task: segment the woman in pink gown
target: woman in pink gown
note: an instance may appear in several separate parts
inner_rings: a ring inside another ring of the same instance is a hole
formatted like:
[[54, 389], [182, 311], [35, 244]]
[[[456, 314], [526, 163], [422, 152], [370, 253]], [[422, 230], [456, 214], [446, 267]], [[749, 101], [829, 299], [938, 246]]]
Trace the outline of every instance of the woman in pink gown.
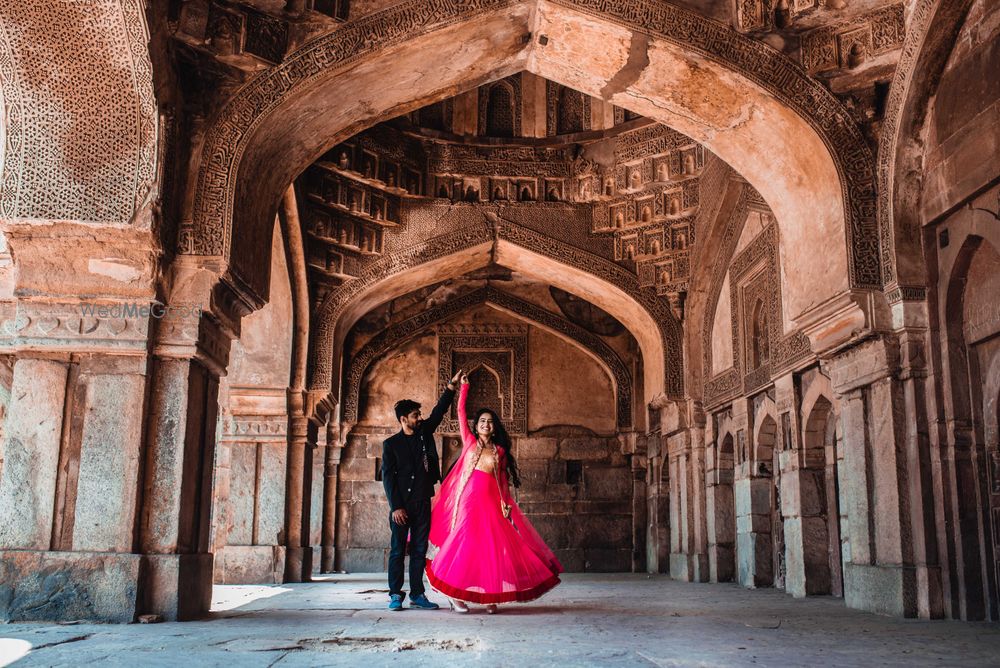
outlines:
[[520, 483], [513, 457], [509, 454], [510, 440], [499, 418], [489, 409], [479, 410], [475, 422], [476, 435], [470, 431], [467, 419], [466, 402], [469, 390], [468, 377], [463, 374], [458, 403], [458, 415], [463, 444], [461, 456], [443, 482], [438, 500], [432, 511], [429, 559], [426, 570], [428, 580], [435, 589], [452, 599], [454, 609], [459, 612], [468, 612], [467, 602], [486, 604], [488, 612], [494, 613], [498, 603], [530, 601], [540, 597], [558, 584], [563, 567], [522, 513], [510, 495], [509, 478], [516, 488]]

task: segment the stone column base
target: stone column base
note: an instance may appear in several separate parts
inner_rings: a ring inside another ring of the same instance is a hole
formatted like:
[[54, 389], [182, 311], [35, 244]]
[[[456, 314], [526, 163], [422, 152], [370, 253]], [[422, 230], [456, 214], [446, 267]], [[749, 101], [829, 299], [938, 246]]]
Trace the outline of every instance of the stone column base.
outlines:
[[169, 621], [180, 621], [200, 618], [207, 614], [211, 605], [213, 577], [213, 555], [209, 553], [189, 554], [142, 555], [143, 563], [141, 612], [156, 614]]
[[280, 584], [283, 580], [285, 565], [285, 546], [241, 546], [227, 545], [215, 554], [215, 582], [219, 584]]
[[132, 623], [137, 611], [141, 555], [126, 553], [31, 551], [26, 550], [0, 550], [0, 622], [38, 621], [64, 621], [83, 620], [113, 623]]
[[709, 579], [709, 562], [707, 554], [698, 554], [670, 553], [670, 575], [672, 579], [689, 582], [707, 582]]
[[847, 563], [844, 566], [844, 593], [845, 603], [849, 607], [879, 614], [901, 617], [917, 617], [917, 575], [915, 567], [866, 565]]
[[313, 547], [285, 547], [285, 559], [284, 582], [306, 582], [310, 581], [310, 576], [313, 571]]
[[725, 582], [733, 582], [736, 576], [735, 569], [736, 554], [733, 544], [723, 545], [709, 545], [709, 581], [714, 583]]
[[336, 555], [336, 547], [332, 546], [323, 546], [321, 549], [321, 573], [331, 573], [335, 571]]
[[323, 554], [322, 547], [318, 545], [315, 545], [310, 548], [311, 554], [310, 562], [311, 564], [311, 574], [321, 574], [321, 569]]

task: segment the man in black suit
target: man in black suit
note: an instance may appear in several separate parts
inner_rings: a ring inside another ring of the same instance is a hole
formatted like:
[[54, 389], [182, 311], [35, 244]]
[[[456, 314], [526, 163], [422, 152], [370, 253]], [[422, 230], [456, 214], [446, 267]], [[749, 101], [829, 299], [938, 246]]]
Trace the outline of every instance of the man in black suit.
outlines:
[[401, 430], [383, 442], [382, 481], [391, 511], [390, 517], [391, 541], [388, 569], [388, 581], [390, 592], [389, 610], [402, 610], [404, 571], [404, 558], [408, 533], [410, 541], [410, 606], [422, 609], [438, 609], [438, 605], [429, 601], [424, 592], [424, 572], [431, 517], [431, 498], [434, 493], [434, 485], [442, 479], [439, 460], [433, 435], [452, 403], [456, 385], [462, 373], [460, 369], [450, 382], [427, 419], [421, 419], [420, 404], [410, 399], [401, 400], [395, 404], [395, 413]]

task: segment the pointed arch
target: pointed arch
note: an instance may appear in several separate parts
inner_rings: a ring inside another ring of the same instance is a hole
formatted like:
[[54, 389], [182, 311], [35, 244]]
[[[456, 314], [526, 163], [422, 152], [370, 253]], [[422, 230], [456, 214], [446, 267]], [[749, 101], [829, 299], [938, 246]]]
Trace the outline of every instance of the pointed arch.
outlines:
[[599, 337], [581, 327], [538, 306], [489, 286], [458, 297], [432, 309], [421, 312], [376, 334], [353, 356], [349, 367], [345, 369], [342, 392], [342, 419], [349, 423], [357, 422], [359, 411], [359, 396], [363, 378], [374, 363], [386, 354], [435, 325], [480, 304], [485, 304], [525, 320], [565, 340], [583, 351], [601, 365], [611, 378], [616, 398], [616, 423], [619, 430], [629, 430], [632, 426], [632, 413], [633, 381], [632, 374], [616, 352]]
[[[786, 296], [792, 317], [849, 288], [881, 287], [870, 151], [856, 125], [836, 98], [780, 52], [693, 12], [666, 3], [643, 0], [619, 4], [598, 0], [474, 0], [458, 3], [411, 0], [346, 25], [303, 46], [282, 63], [250, 80], [221, 110], [207, 131], [190, 222], [181, 229], [180, 246], [183, 253], [222, 257], [228, 283], [242, 292], [247, 302], [259, 305], [266, 296], [266, 283], [255, 273], [267, 251], [260, 242], [259, 223], [271, 216], [280, 193], [300, 170], [342, 139], [376, 123], [481, 84], [524, 69], [639, 112], [690, 135], [743, 173], [772, 205], [779, 219], [811, 221], [809, 225], [793, 226], [780, 242], [786, 247], [830, 247], [819, 260], [789, 253], [788, 272], [822, 279], [804, 281]], [[626, 86], [618, 76], [635, 52], [645, 52], [648, 62]], [[434, 52], [437, 70], [428, 74], [425, 53]], [[599, 54], [583, 46], [594, 42], [607, 45]], [[718, 92], [708, 100], [702, 93], [709, 87]]]

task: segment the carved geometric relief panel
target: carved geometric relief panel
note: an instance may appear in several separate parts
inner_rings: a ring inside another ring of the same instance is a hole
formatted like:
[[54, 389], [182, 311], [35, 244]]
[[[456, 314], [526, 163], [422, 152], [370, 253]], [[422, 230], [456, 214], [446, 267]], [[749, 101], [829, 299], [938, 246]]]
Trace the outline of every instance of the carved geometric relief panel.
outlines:
[[155, 179], [159, 118], [154, 97], [145, 4], [136, 0], [105, 1], [79, 0], [72, 2], [0, 2], [0, 96], [3, 105], [0, 158], [0, 217], [74, 220], [125, 225], [132, 223], [134, 213], [144, 202]]
[[803, 66], [810, 72], [818, 72], [832, 69], [853, 67], [871, 55], [876, 55], [900, 47], [905, 35], [904, 11], [902, 2], [894, 5], [871, 11], [855, 18], [852, 22], [837, 26], [824, 26], [805, 33], [801, 39], [801, 56]]
[[478, 135], [483, 136], [516, 137], [521, 136], [522, 98], [521, 76], [514, 75], [479, 88], [478, 99]]
[[[482, 381], [474, 388], [470, 387], [468, 411], [470, 419], [478, 408], [496, 409], [510, 434], [526, 434], [527, 428], [528, 327], [519, 325], [464, 325], [442, 326], [438, 328], [438, 389], [442, 391], [458, 368]], [[444, 432], [459, 433], [457, 409], [454, 405], [449, 415], [442, 425]]]

